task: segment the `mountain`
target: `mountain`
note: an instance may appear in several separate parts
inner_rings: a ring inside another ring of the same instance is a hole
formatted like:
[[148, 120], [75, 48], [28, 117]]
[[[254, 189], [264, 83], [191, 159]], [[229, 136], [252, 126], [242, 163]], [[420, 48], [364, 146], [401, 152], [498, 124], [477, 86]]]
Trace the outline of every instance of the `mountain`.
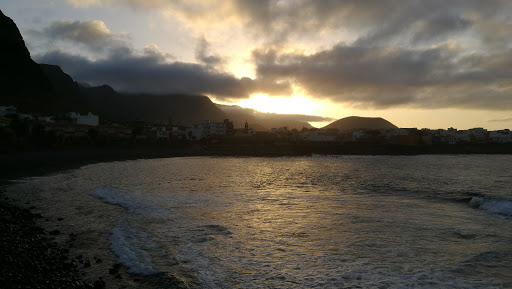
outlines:
[[41, 111], [53, 109], [51, 103], [54, 99], [56, 95], [55, 91], [51, 83], [44, 74], [41, 68], [32, 59], [18, 28], [15, 23], [0, 10], [0, 39], [2, 43], [0, 46], [0, 76], [0, 105], [12, 105], [17, 106], [20, 110], [31, 111], [36, 110]]
[[325, 129], [337, 129], [341, 131], [345, 130], [362, 129], [394, 129], [399, 128], [385, 119], [379, 117], [377, 118], [351, 116], [349, 117], [343, 118], [332, 123], [322, 128]]
[[58, 99], [53, 103], [59, 111], [73, 111], [83, 113], [87, 113], [87, 105], [86, 100], [83, 95], [77, 82], [76, 82], [57, 65], [43, 64], [39, 64], [40, 67], [45, 75], [50, 81], [55, 90]]
[[98, 114], [104, 119], [111, 120], [134, 120], [136, 119], [153, 122], [167, 122], [171, 121], [175, 124], [183, 124], [199, 122], [206, 120], [221, 121], [227, 117], [208, 97], [200, 95], [170, 94], [163, 95], [119, 93], [109, 86], [105, 85], [96, 87], [87, 87], [80, 84], [80, 90], [87, 101], [88, 107], [90, 111]]
[[226, 117], [233, 121], [235, 128], [243, 128], [247, 120], [250, 128], [257, 130], [270, 130], [271, 128], [288, 127], [288, 129], [292, 129], [313, 128], [308, 122], [314, 120], [309, 118], [316, 118], [313, 116], [287, 114], [265, 113], [253, 109], [232, 105], [223, 105], [217, 104], [218, 107], [223, 110], [226, 115]]

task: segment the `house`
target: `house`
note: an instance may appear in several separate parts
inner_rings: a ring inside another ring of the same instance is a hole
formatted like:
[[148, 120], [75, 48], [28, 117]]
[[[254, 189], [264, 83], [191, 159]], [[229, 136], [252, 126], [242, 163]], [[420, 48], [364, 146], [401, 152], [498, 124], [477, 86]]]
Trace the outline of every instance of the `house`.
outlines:
[[353, 141], [357, 141], [365, 136], [365, 132], [362, 130], [354, 130], [352, 133], [352, 139]]
[[318, 142], [329, 141], [335, 141], [336, 139], [336, 135], [329, 135], [324, 129], [321, 129], [317, 130], [313, 130], [306, 133], [304, 139], [310, 141]]
[[203, 137], [206, 138], [215, 135], [226, 135], [226, 124], [225, 122], [219, 123], [207, 120], [202, 123], [201, 126], [203, 130]]
[[186, 130], [186, 135], [187, 139], [192, 140], [199, 140], [203, 138], [203, 128], [199, 125], [196, 124], [191, 127], [187, 127]]
[[76, 121], [77, 124], [81, 124], [93, 126], [98, 126], [99, 124], [99, 119], [98, 115], [95, 115], [90, 112], [86, 115], [81, 115], [74, 112], [71, 112], [67, 114], [68, 117]]
[[0, 116], [5, 116], [11, 114], [16, 114], [17, 110], [16, 111], [16, 107], [12, 106], [0, 106]]
[[512, 143], [512, 136], [510, 130], [507, 129], [503, 130], [493, 131], [489, 132], [489, 138], [490, 138], [492, 142], [501, 143]]
[[36, 120], [43, 122], [55, 122], [52, 117], [46, 116], [40, 116], [36, 118], [38, 119]]
[[224, 119], [224, 122], [227, 136], [228, 135], [233, 135], [235, 131], [234, 128], [233, 122], [228, 119]]

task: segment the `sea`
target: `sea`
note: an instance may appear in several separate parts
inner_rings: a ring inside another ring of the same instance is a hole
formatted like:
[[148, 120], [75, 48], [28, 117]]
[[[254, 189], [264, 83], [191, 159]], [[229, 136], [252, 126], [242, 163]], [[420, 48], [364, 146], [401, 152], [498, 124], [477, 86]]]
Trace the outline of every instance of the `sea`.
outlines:
[[[512, 155], [343, 156], [313, 155], [304, 157], [185, 157], [124, 161], [94, 164], [61, 173], [23, 181], [18, 184], [39, 194], [52, 193], [68, 206], [76, 195], [88, 209], [122, 208], [121, 213], [112, 218], [107, 242], [120, 263], [135, 275], [170, 274], [178, 276], [191, 288], [512, 288]], [[99, 219], [86, 225], [92, 230], [107, 220]]]

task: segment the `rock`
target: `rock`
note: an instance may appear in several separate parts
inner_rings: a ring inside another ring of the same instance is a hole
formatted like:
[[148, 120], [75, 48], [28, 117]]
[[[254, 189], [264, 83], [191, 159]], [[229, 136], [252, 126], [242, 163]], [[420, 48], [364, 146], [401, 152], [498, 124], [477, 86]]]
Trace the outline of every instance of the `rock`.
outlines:
[[99, 289], [106, 288], [106, 284], [104, 280], [98, 279], [100, 280], [98, 280], [94, 282], [94, 286], [93, 288], [95, 289]]
[[113, 275], [118, 274], [118, 269], [114, 268], [110, 268], [112, 269], [109, 269], [109, 274]]
[[52, 230], [54, 231], [50, 231], [49, 234], [54, 236], [59, 235], [60, 235], [60, 231], [58, 230]]

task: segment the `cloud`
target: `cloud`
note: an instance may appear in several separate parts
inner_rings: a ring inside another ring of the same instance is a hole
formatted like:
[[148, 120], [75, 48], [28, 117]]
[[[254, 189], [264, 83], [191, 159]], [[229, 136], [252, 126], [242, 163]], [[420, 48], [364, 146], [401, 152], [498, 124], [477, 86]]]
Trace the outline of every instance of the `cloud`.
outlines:
[[112, 1], [105, 0], [66, 0], [68, 3], [75, 7], [80, 8], [87, 8], [93, 6], [98, 6], [103, 4], [101, 3], [110, 2]]
[[307, 55], [302, 53], [285, 53], [273, 49], [253, 51], [253, 58], [257, 66], [257, 78], [278, 81], [287, 81], [304, 89], [309, 95], [319, 98], [327, 98], [335, 102], [351, 104], [358, 107], [384, 108], [398, 106], [423, 107], [434, 108], [449, 107], [506, 110], [512, 108], [512, 50], [499, 54], [482, 54], [476, 53], [466, 54], [449, 44], [431, 48], [413, 49], [406, 49], [394, 47], [361, 47], [339, 44], [330, 49]]
[[488, 122], [493, 123], [501, 123], [505, 122], [512, 123], [512, 115], [510, 116], [508, 116], [500, 119], [496, 119], [488, 120]]
[[[102, 43], [108, 53], [101, 59], [84, 63], [91, 73], [80, 73], [81, 77], [93, 78], [97, 76], [109, 77], [120, 87], [130, 90], [140, 88], [164, 91], [189, 89], [194, 92], [208, 93], [227, 98], [242, 98], [257, 92], [273, 95], [289, 94], [292, 86], [305, 91], [308, 95], [358, 107], [385, 108], [400, 106], [424, 108], [460, 108], [506, 110], [512, 109], [512, 17], [512, 3], [508, 0], [433, 0], [425, 1], [391, 0], [370, 1], [338, 0], [313, 1], [305, 0], [228, 0], [224, 1], [204, 0], [86, 0], [87, 5], [125, 5], [135, 9], [158, 11], [177, 20], [200, 35], [206, 29], [238, 29], [244, 37], [252, 37], [260, 48], [253, 50], [252, 58], [257, 74], [255, 79], [237, 78], [221, 68], [227, 58], [211, 52], [205, 36], [200, 38], [195, 49], [196, 64], [175, 61], [159, 52], [152, 54], [147, 51], [136, 51], [120, 38], [108, 33], [97, 23], [71, 23], [53, 27], [45, 32], [62, 31], [58, 39], [72, 40], [87, 47], [94, 47], [94, 43]], [[52, 57], [72, 63], [80, 60], [56, 51]], [[303, 52], [286, 50], [295, 46], [297, 40], [309, 45]], [[95, 33], [89, 34], [72, 34], [76, 26]], [[317, 44], [314, 40], [324, 36], [331, 42]], [[122, 71], [114, 72], [115, 63], [121, 63]], [[111, 77], [102, 71], [119, 74]], [[142, 76], [137, 77], [137, 65]]]
[[208, 55], [209, 49], [209, 44], [203, 35], [198, 40], [198, 42], [195, 49], [195, 54], [196, 60], [202, 63], [207, 65], [216, 66], [220, 65], [224, 63], [224, 59], [221, 57], [217, 55]]
[[55, 45], [55, 42], [66, 42], [80, 45], [96, 52], [115, 47], [120, 47], [127, 46], [127, 38], [120, 35], [113, 34], [107, 27], [104, 22], [99, 20], [77, 21], [64, 20], [51, 23], [50, 25], [40, 30], [33, 30], [29, 31], [30, 36], [34, 36], [39, 39], [44, 39], [51, 45]]
[[229, 99], [248, 98], [250, 94], [262, 91], [270, 91], [276, 94], [290, 93], [288, 84], [271, 83], [247, 78], [240, 79], [230, 74], [205, 65], [175, 61], [167, 63], [167, 56], [150, 47], [141, 53], [128, 49], [120, 50], [116, 53], [112, 53], [109, 57], [93, 61], [81, 56], [57, 50], [36, 56], [35, 60], [40, 63], [56, 64], [78, 81], [98, 85], [106, 83], [112, 86], [117, 90], [127, 92], [142, 92], [163, 94], [170, 93], [204, 94], [214, 96], [218, 99]]
[[[180, 93], [203, 94], [214, 96], [219, 100], [231, 99], [248, 98], [251, 94], [264, 92], [278, 95], [292, 93], [288, 82], [277, 83], [269, 79], [263, 80], [247, 78], [238, 78], [222, 69], [224, 58], [209, 52], [209, 44], [204, 37], [199, 38], [196, 48], [196, 58], [201, 63], [189, 63], [176, 61], [172, 55], [161, 51], [157, 45], [153, 43], [147, 45], [141, 50], [134, 49], [126, 38], [113, 34], [101, 20], [91, 21], [63, 21], [55, 22], [37, 31], [31, 31], [32, 34], [48, 41], [59, 41], [67, 45], [71, 49], [66, 49], [62, 46], [45, 53], [34, 55], [34, 59], [38, 62], [58, 65], [75, 80], [95, 85], [108, 84], [120, 91], [130, 92], [165, 93]], [[95, 52], [93, 58], [75, 52], [75, 45], [84, 46]]]
[[[489, 36], [495, 40], [502, 39], [500, 29], [509, 26], [510, 21], [507, 17], [512, 11], [512, 3], [507, 0], [454, 0], [450, 1], [440, 0], [419, 1], [397, 0], [364, 1], [344, 0], [325, 0], [321, 1], [299, 0], [263, 0], [259, 1], [247, 0], [227, 0], [223, 1], [207, 0], [92, 0], [84, 1], [68, 0], [71, 5], [84, 7], [95, 5], [124, 5], [139, 9], [153, 9], [180, 20], [186, 25], [201, 30], [207, 27], [223, 26], [229, 29], [240, 26], [248, 33], [269, 43], [282, 43], [293, 37], [297, 38], [313, 36], [319, 34], [337, 32], [341, 30], [355, 34], [360, 43], [382, 45], [391, 41], [403, 41], [413, 43], [435, 40], [445, 41], [456, 33], [472, 29], [477, 33], [483, 33], [482, 38]], [[489, 31], [500, 34], [495, 38]]]

